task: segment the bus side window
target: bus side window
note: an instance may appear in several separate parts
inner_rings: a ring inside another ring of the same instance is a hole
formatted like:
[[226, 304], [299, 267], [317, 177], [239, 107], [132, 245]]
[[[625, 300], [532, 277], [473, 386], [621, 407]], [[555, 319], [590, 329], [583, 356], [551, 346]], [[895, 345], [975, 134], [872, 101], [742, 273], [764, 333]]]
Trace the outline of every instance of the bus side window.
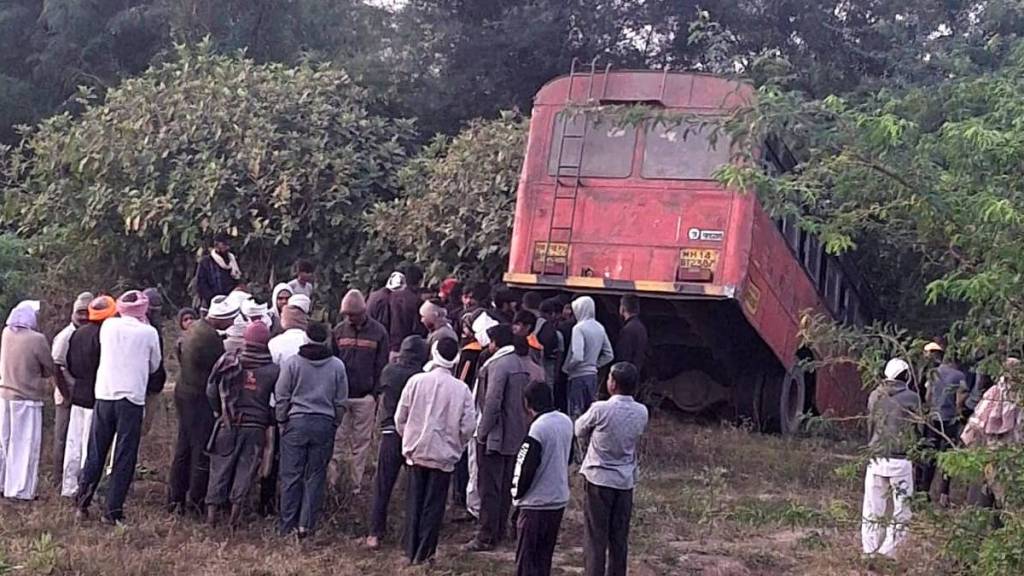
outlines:
[[822, 244], [819, 248], [819, 263], [818, 273], [815, 278], [817, 287], [820, 295], [827, 301], [827, 292], [826, 288], [829, 268], [829, 256], [825, 253], [825, 249]]
[[844, 278], [838, 278], [839, 287], [835, 317], [843, 324], [849, 324], [848, 311], [849, 313], [849, 290]]

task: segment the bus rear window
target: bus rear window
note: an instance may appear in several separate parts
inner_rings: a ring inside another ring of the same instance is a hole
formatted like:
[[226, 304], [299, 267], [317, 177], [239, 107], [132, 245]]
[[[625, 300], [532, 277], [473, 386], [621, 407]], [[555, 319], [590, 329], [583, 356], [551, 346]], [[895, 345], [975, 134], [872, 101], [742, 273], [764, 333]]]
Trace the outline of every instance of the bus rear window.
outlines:
[[[548, 164], [548, 174], [554, 176], [561, 165], [560, 175], [573, 177], [576, 173], [576, 166], [580, 159], [580, 143], [583, 142], [583, 155], [580, 175], [591, 177], [624, 178], [630, 176], [637, 135], [636, 126], [617, 126], [610, 120], [600, 120], [580, 114], [572, 115], [566, 128], [566, 115], [561, 113], [556, 117]], [[582, 139], [573, 135], [586, 135]], [[587, 125], [584, 131], [584, 121]]]
[[642, 168], [642, 177], [650, 179], [688, 179], [703, 180], [712, 179], [715, 171], [721, 166], [730, 162], [730, 152], [728, 144], [720, 137], [713, 145], [707, 136], [706, 132], [695, 126], [676, 126], [668, 127], [661, 124], [648, 128]]

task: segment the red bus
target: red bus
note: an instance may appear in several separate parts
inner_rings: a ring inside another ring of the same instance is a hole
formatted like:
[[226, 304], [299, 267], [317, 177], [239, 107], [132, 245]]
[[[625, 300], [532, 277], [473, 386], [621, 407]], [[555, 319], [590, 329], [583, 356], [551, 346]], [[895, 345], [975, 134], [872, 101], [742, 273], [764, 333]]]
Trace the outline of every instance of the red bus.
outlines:
[[[755, 91], [748, 85], [705, 74], [646, 71], [579, 71], [546, 83], [535, 97], [526, 154], [518, 189], [507, 284], [520, 289], [586, 293], [596, 297], [600, 319], [614, 338], [620, 322], [616, 311], [620, 294], [633, 293], [641, 297], [642, 315], [650, 336], [648, 379], [654, 388], [683, 410], [751, 420], [759, 429], [792, 432], [805, 412], [847, 415], [862, 411], [865, 398], [854, 366], [838, 366], [807, 374], [800, 361], [811, 355], [797, 337], [802, 311], [817, 310], [845, 322], [861, 324], [871, 317], [863, 283], [846, 261], [827, 255], [818, 241], [787, 221], [772, 221], [752, 193], [726, 189], [712, 177], [717, 168], [732, 159], [729, 145], [692, 127], [653, 122], [625, 125], [587, 111], [587, 105], [642, 104], [681, 113], [718, 117], [750, 102]], [[783, 170], [793, 167], [787, 152], [767, 142], [763, 151], [766, 169]]]

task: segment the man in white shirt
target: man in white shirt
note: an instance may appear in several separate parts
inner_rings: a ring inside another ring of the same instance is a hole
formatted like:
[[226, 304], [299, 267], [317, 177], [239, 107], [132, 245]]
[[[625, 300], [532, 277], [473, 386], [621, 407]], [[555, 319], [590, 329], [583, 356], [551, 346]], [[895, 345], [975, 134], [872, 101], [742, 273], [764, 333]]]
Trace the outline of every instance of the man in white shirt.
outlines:
[[289, 304], [284, 307], [281, 314], [281, 325], [284, 331], [270, 340], [268, 346], [274, 364], [280, 365], [287, 359], [298, 354], [300, 347], [309, 343], [306, 333], [309, 324], [308, 319], [308, 312], [299, 306], [293, 304], [289, 300]]
[[139, 291], [133, 290], [122, 295], [117, 302], [118, 317], [107, 320], [100, 330], [101, 352], [95, 387], [96, 400], [93, 417], [93, 431], [90, 437], [87, 459], [82, 471], [77, 499], [78, 516], [85, 518], [103, 471], [104, 464], [116, 434], [117, 440], [103, 518], [105, 522], [116, 524], [123, 522], [123, 505], [134, 476], [141, 434], [147, 385], [150, 375], [160, 368], [161, 356], [158, 332], [149, 324], [146, 314], [149, 307], [148, 299]]
[[[89, 292], [83, 292], [77, 296], [72, 309], [71, 322], [55, 336], [52, 345], [52, 357], [56, 367], [54, 393], [55, 417], [53, 461], [55, 470], [62, 470], [71, 410], [71, 390], [74, 380], [67, 369], [66, 357], [69, 343], [71, 336], [78, 327], [88, 322], [88, 306], [94, 296]], [[60, 476], [55, 474], [59, 486], [61, 482]]]
[[300, 294], [307, 296], [311, 301], [315, 291], [315, 282], [316, 266], [312, 261], [306, 260], [299, 260], [296, 264], [296, 277], [288, 283], [289, 289], [293, 295]]

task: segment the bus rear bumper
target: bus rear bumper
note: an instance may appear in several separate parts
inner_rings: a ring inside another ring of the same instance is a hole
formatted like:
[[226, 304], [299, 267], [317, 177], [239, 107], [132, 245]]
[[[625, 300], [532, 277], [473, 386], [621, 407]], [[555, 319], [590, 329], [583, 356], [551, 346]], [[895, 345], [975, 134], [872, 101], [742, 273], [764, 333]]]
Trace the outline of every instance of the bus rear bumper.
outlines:
[[525, 289], [540, 288], [566, 289], [572, 291], [593, 291], [611, 293], [639, 293], [657, 295], [668, 298], [684, 299], [693, 298], [726, 299], [734, 298], [736, 294], [736, 286], [698, 283], [694, 282], [674, 282], [639, 280], [619, 280], [597, 277], [546, 275], [515, 273], [504, 274], [504, 282], [512, 287]]

